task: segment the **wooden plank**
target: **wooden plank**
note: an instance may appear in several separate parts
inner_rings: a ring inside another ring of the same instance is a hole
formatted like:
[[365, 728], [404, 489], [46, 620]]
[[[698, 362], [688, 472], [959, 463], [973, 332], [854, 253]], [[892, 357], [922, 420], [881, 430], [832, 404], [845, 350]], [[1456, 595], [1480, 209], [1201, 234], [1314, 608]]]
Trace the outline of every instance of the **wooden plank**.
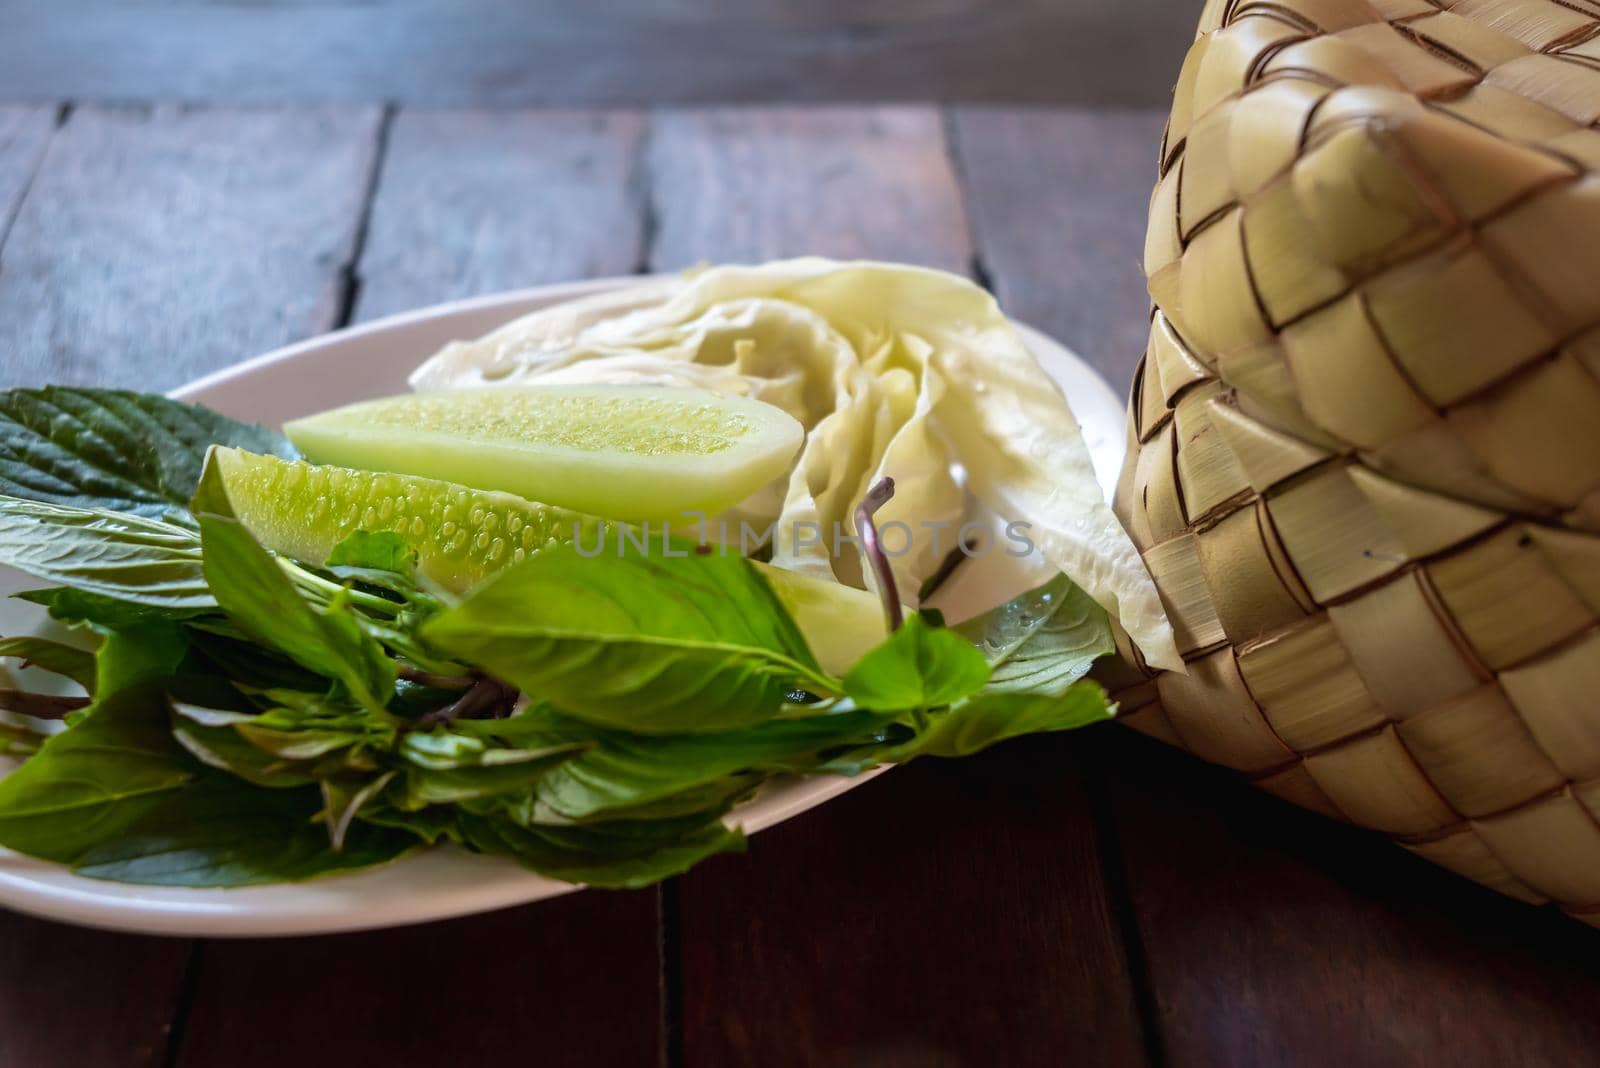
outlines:
[[970, 265], [970, 249], [961, 199], [938, 113], [929, 108], [728, 109], [665, 112], [656, 117], [651, 140], [652, 197], [659, 226], [650, 261], [656, 269], [677, 269], [702, 261], [741, 262], [808, 254], [892, 259], [966, 272]]
[[356, 318], [368, 319], [445, 300], [508, 288], [636, 272], [644, 256], [640, 146], [645, 122], [637, 112], [402, 112], [392, 124], [359, 270], [360, 286]]
[[1130, 982], [1107, 897], [1083, 774], [1075, 765], [1076, 739], [1053, 737], [1016, 742], [962, 762], [926, 760], [890, 772], [823, 807], [752, 839], [748, 857], [717, 858], [679, 880], [684, 1064], [1057, 1065], [1132, 1065], [1146, 1063]]
[[1600, 1041], [1600, 932], [1482, 889], [1400, 850], [1378, 836], [1332, 823], [1259, 793], [1227, 773], [1125, 731], [1107, 761], [1133, 900], [1146, 951], [1169, 1064], [1182, 1066], [1373, 1065], [1429, 1064], [1490, 1067], [1593, 1063]]
[[1079, 353], [1104, 374], [1116, 390], [1126, 393], [1146, 339], [1149, 301], [1140, 264], [1147, 201], [1155, 179], [1164, 111], [1106, 112], [962, 108], [953, 114], [958, 156], [966, 182], [979, 257], [1008, 313], [1046, 331]]
[[[198, 994], [179, 1065], [336, 1064], [375, 1059], [397, 1064], [511, 1064], [533, 1058], [542, 1064], [602, 1066], [658, 1063], [661, 1020], [658, 894], [655, 890], [624, 894], [589, 892], [524, 908], [399, 931], [280, 942], [217, 942], [206, 944], [197, 983]], [[644, 123], [637, 115], [408, 114], [402, 110], [393, 121], [360, 267], [359, 314], [367, 317], [465, 294], [637, 269], [642, 255], [643, 205], [634, 172]], [[316, 1021], [280, 1038], [281, 1020]], [[275, 1035], [243, 1050], [239, 1035]]]
[[[677, 973], [683, 1062], [688, 1064], [809, 1063], [935, 1064], [1140, 1063], [1143, 1055], [1130, 981], [1097, 856], [1097, 837], [1078, 771], [1062, 763], [1070, 748], [1052, 741], [1012, 746], [969, 763], [914, 763], [752, 841], [750, 856], [717, 859], [679, 880], [668, 900], [669, 943], [680, 947]], [[662, 269], [698, 260], [755, 260], [804, 252], [908, 259], [964, 271], [972, 253], [939, 117], [925, 108], [806, 112], [764, 109], [677, 113], [661, 116], [653, 132], [652, 182], [659, 225], [651, 265]]]
[[565, 898], [449, 922], [386, 931], [309, 939], [212, 942], [205, 945], [195, 982], [196, 995], [180, 1054], [174, 1065], [238, 1068], [339, 1065], [505, 1065], [578, 1066], [651, 1065], [659, 1063], [655, 894], [652, 890], [620, 894], [590, 891]]
[[[81, 109], [52, 137], [54, 112], [6, 112], [0, 140], [0, 219], [26, 187], [0, 262], [0, 382], [80, 381], [158, 388], [329, 325], [338, 306], [338, 272], [349, 253], [376, 138], [377, 112], [231, 113]], [[103, 934], [0, 913], [0, 1064], [163, 1065], [192, 943]]]
[[3, 248], [4, 240], [16, 211], [32, 179], [55, 125], [55, 108], [39, 107], [0, 106], [0, 248]]
[[152, 109], [81, 107], [56, 133], [6, 241], [0, 287], [0, 351], [8, 352], [0, 384], [65, 382], [161, 389], [332, 326], [341, 311], [344, 271], [348, 269], [374, 159], [380, 118], [377, 109], [194, 110], [163, 106]]
[[169, 1022], [173, 1017], [191, 944], [184, 940], [128, 936], [70, 927], [0, 911], [0, 1064], [21, 1066], [71, 1063], [76, 1068], [154, 1068], [164, 1064]]
[[0, 99], [170, 99], [229, 104], [392, 100], [406, 105], [444, 107], [880, 100], [973, 100], [1152, 105], [1166, 102], [1185, 48], [1194, 35], [1196, 4], [1113, 4], [1103, 0], [937, 0], [811, 0], [796, 2], [588, 4], [550, 0], [478, 0], [470, 4], [373, 3], [369, 0], [255, 3], [161, 0], [130, 5], [107, 5], [92, 18], [75, 17], [70, 4], [8, 4], [0, 47]]

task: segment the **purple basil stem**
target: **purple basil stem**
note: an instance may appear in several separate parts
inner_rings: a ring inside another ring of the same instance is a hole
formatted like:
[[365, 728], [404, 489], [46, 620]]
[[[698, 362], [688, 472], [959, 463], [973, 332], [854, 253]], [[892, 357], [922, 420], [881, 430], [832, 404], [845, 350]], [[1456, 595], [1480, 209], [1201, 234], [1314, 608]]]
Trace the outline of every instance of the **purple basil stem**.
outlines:
[[879, 508], [894, 496], [894, 483], [892, 478], [886, 477], [870, 488], [855, 509], [855, 519], [863, 555], [873, 570], [890, 631], [898, 630], [903, 621], [903, 611], [889, 559], [882, 549], [873, 516]]

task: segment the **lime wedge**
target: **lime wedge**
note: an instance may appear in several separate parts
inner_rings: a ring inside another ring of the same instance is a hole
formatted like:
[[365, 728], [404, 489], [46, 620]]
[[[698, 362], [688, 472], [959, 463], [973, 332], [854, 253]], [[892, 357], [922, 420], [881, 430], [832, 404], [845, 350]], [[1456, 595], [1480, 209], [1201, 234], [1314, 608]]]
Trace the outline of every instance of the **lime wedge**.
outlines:
[[492, 572], [546, 546], [572, 540], [577, 532], [590, 543], [599, 520], [501, 492], [487, 491], [411, 475], [371, 472], [283, 459], [220, 446], [212, 449], [206, 462], [217, 467], [235, 514], [266, 548], [303, 562], [321, 566], [338, 543], [357, 531], [399, 533], [418, 552], [418, 571], [449, 591], [464, 592]]
[[651, 386], [553, 385], [489, 388], [404, 395], [358, 403], [287, 423], [285, 432], [304, 455], [315, 462], [438, 478], [481, 489], [500, 490], [554, 505], [620, 520], [678, 519], [686, 512], [717, 514], [787, 473], [804, 435], [801, 425], [784, 410], [755, 400], [694, 389]]
[[[322, 565], [337, 544], [356, 531], [399, 533], [417, 552], [419, 573], [450, 592], [463, 593], [497, 571], [542, 548], [579, 538], [583, 548], [617, 544], [615, 531], [602, 543], [599, 519], [501, 492], [480, 490], [435, 479], [314, 464], [217, 446], [208, 453], [207, 464], [219, 473], [235, 515], [266, 548], [307, 564]], [[886, 636], [886, 625], [878, 600], [872, 594], [828, 580], [757, 564], [778, 598], [792, 614], [823, 670], [839, 675]]]

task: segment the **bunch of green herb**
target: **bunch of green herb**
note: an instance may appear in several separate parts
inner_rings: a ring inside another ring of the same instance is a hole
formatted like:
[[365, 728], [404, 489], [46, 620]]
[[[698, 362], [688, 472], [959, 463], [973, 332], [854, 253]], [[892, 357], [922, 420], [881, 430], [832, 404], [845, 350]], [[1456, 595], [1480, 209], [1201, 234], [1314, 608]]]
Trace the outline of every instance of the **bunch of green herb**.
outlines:
[[213, 887], [294, 880], [376, 864], [438, 841], [513, 858], [554, 878], [605, 886], [643, 886], [744, 843], [729, 812], [776, 774], [849, 774], [922, 755], [961, 757], [1015, 735], [1077, 727], [1111, 715], [1103, 690], [1081, 677], [1112, 646], [1105, 614], [1063, 577], [954, 629], [929, 612], [900, 619], [890, 637], [838, 678], [821, 670], [797, 627], [754, 566], [737, 556], [702, 549], [682, 555], [580, 555], [570, 546], [551, 547], [497, 574], [462, 599], [445, 598], [416, 574], [413, 550], [395, 533], [356, 533], [321, 561], [293, 561], [268, 553], [234, 517], [224, 485], [203, 463], [212, 443], [293, 457], [292, 447], [275, 433], [162, 397], [116, 391], [53, 388], [0, 392], [0, 561], [58, 585], [21, 594], [88, 638], [93, 651], [39, 637], [0, 638], [0, 653], [62, 675], [84, 689], [79, 698], [0, 688], [0, 748], [25, 761], [0, 783], [0, 844], [101, 879]]

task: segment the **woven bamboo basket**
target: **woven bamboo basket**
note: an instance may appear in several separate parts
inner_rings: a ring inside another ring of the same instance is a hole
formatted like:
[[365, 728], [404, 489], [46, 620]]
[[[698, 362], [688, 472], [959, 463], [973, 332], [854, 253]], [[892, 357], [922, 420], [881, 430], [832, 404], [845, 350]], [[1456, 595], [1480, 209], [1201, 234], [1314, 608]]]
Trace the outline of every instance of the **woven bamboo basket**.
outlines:
[[1155, 304], [1147, 352], [1132, 391], [1129, 455], [1115, 503], [1165, 597], [1189, 674], [1130, 671], [1115, 683], [1130, 725], [1243, 773], [1277, 796], [1395, 837], [1405, 848], [1502, 892], [1600, 924], [1600, 128], [1600, 1], [1588, 0], [1210, 0], [1178, 80], [1150, 214], [1144, 265]]

